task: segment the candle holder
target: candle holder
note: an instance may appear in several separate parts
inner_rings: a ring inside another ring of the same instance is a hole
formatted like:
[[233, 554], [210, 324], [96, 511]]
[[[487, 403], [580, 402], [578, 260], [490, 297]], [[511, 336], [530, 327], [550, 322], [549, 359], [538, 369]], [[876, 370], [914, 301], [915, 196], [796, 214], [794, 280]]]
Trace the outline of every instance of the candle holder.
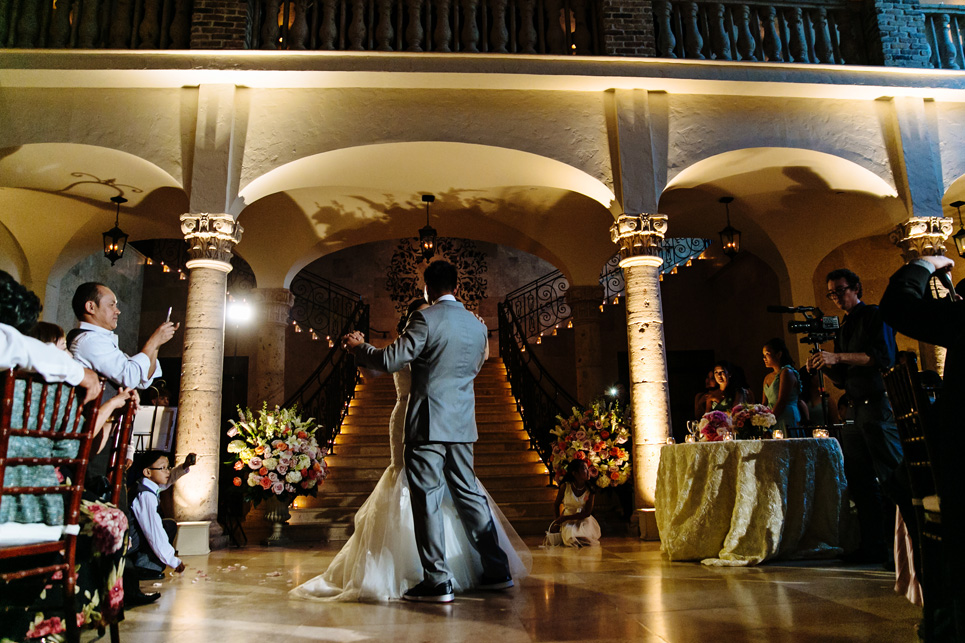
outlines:
[[829, 438], [829, 432], [827, 429], [817, 428], [812, 431], [812, 437], [817, 438]]
[[667, 445], [671, 445], [676, 444], [675, 440], [672, 436], [668, 436], [665, 441]]
[[733, 432], [726, 432], [723, 437], [723, 441], [732, 441], [736, 438]]
[[776, 429], [772, 431], [772, 438], [775, 439], [780, 440], [785, 438], [784, 431], [780, 429]]
[[697, 440], [697, 436], [693, 434], [688, 434], [685, 438], [685, 442], [688, 443], [695, 443], [699, 440]]

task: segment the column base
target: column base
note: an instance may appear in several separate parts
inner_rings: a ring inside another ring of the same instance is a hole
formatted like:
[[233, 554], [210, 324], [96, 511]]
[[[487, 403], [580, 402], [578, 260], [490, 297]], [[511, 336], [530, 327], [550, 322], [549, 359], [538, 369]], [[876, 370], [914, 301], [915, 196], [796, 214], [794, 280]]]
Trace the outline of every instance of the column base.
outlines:
[[635, 510], [631, 520], [632, 527], [636, 529], [641, 540], [650, 541], [659, 541], [660, 539], [657, 527], [654, 508], [644, 508]]
[[183, 521], [178, 523], [178, 531], [175, 543], [175, 547], [180, 555], [184, 556], [199, 555], [205, 555], [210, 553], [209, 540], [209, 529], [212, 524], [208, 521]]

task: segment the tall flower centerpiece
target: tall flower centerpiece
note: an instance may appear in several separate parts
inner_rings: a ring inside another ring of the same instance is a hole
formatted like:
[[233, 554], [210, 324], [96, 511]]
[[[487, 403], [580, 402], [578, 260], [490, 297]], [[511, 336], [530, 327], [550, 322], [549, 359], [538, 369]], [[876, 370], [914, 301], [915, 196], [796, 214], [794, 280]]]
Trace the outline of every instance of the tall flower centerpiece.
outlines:
[[722, 441], [726, 435], [732, 432], [733, 424], [731, 416], [727, 413], [723, 411], [712, 411], [703, 415], [698, 425], [698, 429], [700, 437], [700, 441], [704, 442], [713, 441]]
[[266, 402], [259, 411], [238, 408], [239, 420], [232, 420], [228, 435], [233, 438], [226, 450], [235, 457], [227, 463], [237, 472], [232, 484], [243, 489], [245, 498], [257, 504], [264, 499], [269, 502], [267, 518], [275, 524], [267, 545], [283, 544], [282, 527], [289, 517], [288, 507], [297, 496], [317, 494], [318, 487], [328, 474], [325, 459], [328, 451], [316, 442], [314, 418], [303, 420], [294, 408], [276, 408], [269, 410]]
[[567, 466], [574, 458], [587, 461], [591, 481], [600, 489], [624, 484], [629, 478], [631, 462], [627, 447], [630, 434], [626, 421], [620, 408], [616, 403], [610, 405], [598, 400], [584, 410], [573, 407], [572, 415], [567, 418], [557, 417], [559, 424], [550, 432], [557, 437], [552, 450], [552, 464], [555, 480], [559, 483], [565, 474]]
[[731, 412], [734, 429], [739, 439], [758, 439], [770, 437], [770, 428], [776, 424], [776, 418], [771, 408], [762, 404], [741, 404], [734, 407]]

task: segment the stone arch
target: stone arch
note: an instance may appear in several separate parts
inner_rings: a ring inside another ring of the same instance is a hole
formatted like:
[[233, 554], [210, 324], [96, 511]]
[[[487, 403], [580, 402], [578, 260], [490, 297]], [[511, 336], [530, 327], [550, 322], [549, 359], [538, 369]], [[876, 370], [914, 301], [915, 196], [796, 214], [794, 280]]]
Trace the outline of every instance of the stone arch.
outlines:
[[130, 235], [130, 240], [152, 236], [176, 236], [180, 235], [178, 216], [189, 208], [187, 197], [181, 186], [169, 173], [143, 158], [115, 149], [89, 145], [65, 143], [37, 143], [1, 149], [0, 155], [0, 220], [21, 249], [26, 263], [23, 273], [28, 286], [43, 298], [48, 283], [56, 284], [64, 272], [80, 260], [102, 247], [102, 233], [114, 225], [115, 207], [109, 198], [120, 195], [128, 199], [121, 212], [121, 228]]
[[573, 283], [595, 283], [601, 266], [615, 251], [608, 234], [616, 203], [613, 193], [602, 182], [571, 166], [531, 153], [483, 145], [441, 142], [419, 142], [358, 146], [315, 155], [282, 166], [246, 185], [232, 209], [246, 229], [240, 247], [249, 259], [261, 283], [285, 287], [303, 266], [326, 254], [366, 242], [414, 236], [427, 220], [420, 194], [433, 193], [437, 199], [430, 208], [431, 222], [441, 236], [468, 238], [516, 247], [560, 267]]
[[886, 233], [909, 215], [894, 188], [875, 174], [851, 161], [827, 153], [798, 148], [746, 148], [709, 157], [680, 172], [668, 185], [660, 200], [660, 211], [670, 215], [670, 231], [675, 236], [703, 236], [718, 239], [717, 233], [725, 224], [724, 206], [719, 203], [720, 196], [730, 195], [736, 198], [729, 208], [733, 225], [742, 231], [742, 247], [754, 252], [773, 267], [781, 279], [781, 295], [784, 304], [814, 305], [811, 274], [818, 261], [831, 249], [851, 240]]

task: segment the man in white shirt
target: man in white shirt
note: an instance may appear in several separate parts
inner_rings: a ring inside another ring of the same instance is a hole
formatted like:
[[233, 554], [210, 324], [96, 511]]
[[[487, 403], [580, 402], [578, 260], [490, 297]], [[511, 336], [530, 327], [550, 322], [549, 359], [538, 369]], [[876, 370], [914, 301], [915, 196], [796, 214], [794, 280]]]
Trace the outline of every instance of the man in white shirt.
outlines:
[[132, 388], [147, 388], [153, 380], [162, 374], [157, 358], [159, 347], [172, 338], [179, 325], [166, 321], [159, 326], [147, 341], [139, 353], [129, 356], [120, 350], [115, 330], [120, 312], [115, 294], [106, 286], [99, 283], [89, 282], [78, 287], [72, 300], [72, 306], [80, 327], [72, 331], [68, 340], [68, 348], [78, 361], [107, 378], [114, 386]]

